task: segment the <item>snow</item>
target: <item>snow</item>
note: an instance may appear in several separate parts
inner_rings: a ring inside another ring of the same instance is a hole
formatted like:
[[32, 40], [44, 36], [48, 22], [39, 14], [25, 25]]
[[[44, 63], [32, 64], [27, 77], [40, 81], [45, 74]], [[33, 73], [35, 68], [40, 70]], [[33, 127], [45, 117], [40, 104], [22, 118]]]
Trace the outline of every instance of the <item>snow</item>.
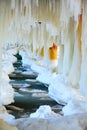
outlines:
[[6, 73], [7, 74], [9, 74], [14, 71], [14, 68], [11, 62], [7, 61], [3, 61], [2, 64], [3, 68], [2, 66], [2, 71]]
[[7, 105], [15, 101], [14, 100], [13, 98], [14, 96], [14, 91], [12, 87], [9, 83], [4, 83], [4, 81], [0, 83], [0, 104], [5, 105]]
[[7, 74], [4, 72], [2, 72], [2, 80], [8, 83], [10, 80], [8, 74]]
[[16, 62], [17, 60], [18, 59], [14, 56], [12, 56], [14, 55], [10, 53], [10, 51], [6, 52], [3, 52], [2, 55], [2, 60], [4, 61], [8, 61], [12, 63]]
[[8, 123], [12, 124], [15, 122], [13, 121], [15, 117], [9, 114], [8, 113], [3, 105], [7, 105], [13, 102], [14, 102], [14, 91], [12, 87], [9, 83], [10, 79], [9, 80], [8, 74], [9, 74], [14, 71], [13, 63], [17, 60], [13, 55], [14, 53], [15, 55], [17, 51], [15, 50], [17, 49], [13, 49], [11, 50], [3, 51], [2, 56], [2, 66], [0, 82], [0, 119], [2, 119]]
[[40, 106], [35, 113], [30, 114], [30, 118], [39, 118], [44, 119], [48, 118], [57, 117], [58, 115], [52, 111], [50, 106], [48, 105], [42, 105], [44, 106]]
[[78, 98], [80, 99], [73, 99], [68, 102], [68, 103], [63, 109], [64, 116], [69, 115], [77, 114], [80, 113], [78, 114], [83, 113], [87, 113], [87, 99], [83, 98], [82, 99]]

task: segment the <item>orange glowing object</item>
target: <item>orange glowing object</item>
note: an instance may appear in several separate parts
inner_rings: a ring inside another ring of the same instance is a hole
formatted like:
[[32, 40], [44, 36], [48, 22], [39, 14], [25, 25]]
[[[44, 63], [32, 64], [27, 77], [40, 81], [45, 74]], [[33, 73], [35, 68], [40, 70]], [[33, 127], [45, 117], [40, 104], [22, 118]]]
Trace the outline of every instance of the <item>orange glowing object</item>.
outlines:
[[57, 60], [58, 56], [58, 46], [57, 45], [53, 43], [53, 46], [49, 48], [49, 56], [50, 60]]

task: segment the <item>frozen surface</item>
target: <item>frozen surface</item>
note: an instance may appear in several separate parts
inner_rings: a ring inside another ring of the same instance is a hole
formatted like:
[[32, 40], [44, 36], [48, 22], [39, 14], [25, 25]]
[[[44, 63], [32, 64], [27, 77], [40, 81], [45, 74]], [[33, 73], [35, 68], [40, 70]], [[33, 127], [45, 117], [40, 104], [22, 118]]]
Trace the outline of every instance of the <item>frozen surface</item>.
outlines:
[[2, 71], [6, 73], [7, 74], [9, 74], [14, 71], [14, 68], [11, 62], [7, 61], [3, 61], [2, 64]]
[[40, 118], [44, 119], [49, 118], [57, 117], [58, 115], [52, 111], [50, 106], [46, 105], [42, 105], [44, 106], [40, 106], [35, 113], [30, 114], [30, 118]]
[[14, 91], [12, 87], [9, 83], [10, 79], [9, 80], [8, 74], [9, 74], [14, 71], [14, 68], [12, 64], [16, 61], [16, 58], [12, 55], [16, 53], [16, 50], [14, 49], [10, 50], [7, 50], [5, 53], [3, 50], [2, 59], [2, 68], [1, 73], [0, 77], [1, 75], [0, 80], [0, 104], [2, 105], [6, 105], [11, 103], [14, 102]]
[[20, 130], [86, 130], [87, 126], [87, 114], [77, 114], [75, 115], [68, 116], [62, 117], [57, 117], [59, 118], [55, 117], [57, 118], [44, 119], [38, 118], [39, 119], [34, 118], [30, 118], [22, 119], [17, 120], [17, 125], [19, 129], [20, 127]]
[[13, 53], [12, 55], [9, 51], [7, 52], [3, 52], [2, 55], [2, 60], [4, 61], [8, 61], [12, 63], [16, 62], [17, 60], [17, 59], [14, 55], [13, 57]]
[[9, 104], [14, 101], [13, 99], [14, 95], [14, 91], [12, 87], [9, 83], [5, 83], [4, 82], [0, 83], [0, 104], [5, 105]]

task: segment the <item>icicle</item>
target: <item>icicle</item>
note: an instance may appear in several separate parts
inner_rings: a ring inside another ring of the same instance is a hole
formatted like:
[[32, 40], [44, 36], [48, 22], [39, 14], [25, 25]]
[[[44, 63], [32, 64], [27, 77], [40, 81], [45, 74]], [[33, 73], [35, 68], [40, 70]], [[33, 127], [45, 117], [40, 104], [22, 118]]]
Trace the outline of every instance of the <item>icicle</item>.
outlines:
[[58, 48], [59, 48], [58, 51], [58, 73], [63, 73], [63, 63], [64, 51], [64, 45], [59, 45]]
[[73, 53], [73, 45], [74, 47], [73, 43], [74, 45], [74, 40], [73, 33], [74, 33], [73, 29], [74, 25], [73, 27], [74, 23], [73, 25], [73, 19], [70, 19], [69, 24], [68, 23], [66, 30], [65, 28], [65, 32], [63, 32], [64, 34], [63, 39], [64, 40], [60, 42], [64, 42], [61, 44], [64, 44], [64, 53], [63, 66], [63, 72], [65, 76], [66, 74], [66, 77], [69, 73], [72, 61]]
[[22, 13], [23, 8], [23, 4], [22, 0], [20, 2], [20, 12]]
[[81, 40], [82, 26], [82, 15], [80, 15], [78, 19], [78, 27], [76, 22], [75, 24], [75, 35], [74, 40], [75, 38], [74, 47], [74, 51], [72, 65], [68, 79], [70, 83], [71, 82], [74, 87], [78, 87], [80, 77], [81, 63], [81, 54], [82, 56], [81, 52], [82, 54], [81, 49]]
[[36, 36], [36, 23], [33, 27], [33, 53], [36, 54], [37, 45]]
[[38, 0], [35, 0], [36, 7], [37, 6], [39, 6], [38, 3], [39, 5]]
[[81, 8], [82, 2], [82, 0], [68, 0], [69, 8], [73, 16], [74, 16], [74, 20], [77, 21], [78, 21], [78, 15], [81, 14], [81, 10], [82, 6]]
[[69, 22], [70, 14], [69, 10], [67, 6], [67, 2], [65, 0], [61, 0], [60, 3], [60, 26], [62, 29], [66, 27], [66, 29]]
[[14, 11], [15, 7], [15, 0], [11, 0], [11, 7]]
[[85, 0], [83, 2], [83, 13], [82, 17], [83, 15], [82, 20], [82, 59], [81, 70], [80, 83], [79, 81], [80, 87], [80, 92], [81, 92], [83, 96], [87, 97], [87, 70], [86, 72], [87, 64], [87, 1]]
[[44, 43], [44, 64], [47, 68], [48, 64], [48, 51], [47, 38], [46, 25], [47, 24], [43, 24], [43, 31]]

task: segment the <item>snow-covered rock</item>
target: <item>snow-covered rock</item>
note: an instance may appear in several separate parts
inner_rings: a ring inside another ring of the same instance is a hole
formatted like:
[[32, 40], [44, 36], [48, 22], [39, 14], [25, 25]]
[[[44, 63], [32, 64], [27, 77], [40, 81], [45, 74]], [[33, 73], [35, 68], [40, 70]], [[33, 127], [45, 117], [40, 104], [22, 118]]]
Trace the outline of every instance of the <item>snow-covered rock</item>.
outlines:
[[73, 99], [69, 101], [65, 107], [63, 107], [63, 110], [62, 110], [65, 116], [66, 115], [78, 114], [83, 113], [87, 113], [87, 99], [83, 97], [78, 99]]
[[7, 74], [4, 72], [3, 71], [1, 77], [2, 75], [2, 81], [9, 83], [10, 80], [8, 74]]
[[14, 48], [16, 47], [12, 48], [11, 50], [11, 48], [7, 50], [7, 53], [14, 55], [17, 54], [18, 50], [18, 48]]
[[9, 53], [11, 52], [3, 52], [2, 55], [2, 60], [4, 61], [8, 61], [12, 63], [16, 62], [17, 60], [17, 58], [11, 54]]
[[15, 126], [9, 124], [4, 121], [5, 120], [0, 119], [0, 130], [17, 130], [19, 129]]
[[56, 77], [57, 76], [56, 73], [52, 73], [47, 70], [44, 71], [38, 75], [38, 77], [36, 79], [41, 82], [46, 84], [50, 84], [53, 80], [54, 82], [54, 80]]
[[14, 101], [13, 97], [14, 99], [14, 91], [11, 85], [7, 83], [3, 82], [1, 82], [0, 85], [0, 104], [5, 105], [12, 103]]
[[2, 64], [2, 72], [6, 72], [4, 73], [9, 74], [14, 71], [14, 68], [11, 62], [7, 61], [3, 61]]
[[49, 86], [49, 96], [55, 100], [59, 103], [63, 102], [67, 103], [74, 98], [77, 99], [81, 98], [82, 97], [83, 97], [80, 93], [78, 88], [74, 88], [71, 84], [70, 85], [68, 81], [67, 83], [67, 80], [62, 76], [64, 75], [59, 74], [61, 75], [59, 75], [54, 79], [55, 80], [51, 82]]
[[8, 123], [11, 124], [15, 124], [15, 120], [14, 122], [15, 117], [13, 115], [9, 114], [8, 113], [5, 107], [1, 105], [0, 106], [0, 119], [2, 119]]
[[52, 111], [50, 106], [46, 105], [42, 105], [44, 106], [40, 106], [39, 109], [36, 109], [38, 110], [34, 113], [30, 114], [30, 118], [43, 118], [41, 119], [51, 118], [59, 116], [60, 115], [58, 115]]
[[83, 113], [85, 114], [77, 114], [69, 116], [62, 117], [58, 118], [43, 119], [29, 118], [25, 118], [16, 120], [17, 125], [19, 129], [20, 130], [86, 130], [87, 126], [87, 113]]

